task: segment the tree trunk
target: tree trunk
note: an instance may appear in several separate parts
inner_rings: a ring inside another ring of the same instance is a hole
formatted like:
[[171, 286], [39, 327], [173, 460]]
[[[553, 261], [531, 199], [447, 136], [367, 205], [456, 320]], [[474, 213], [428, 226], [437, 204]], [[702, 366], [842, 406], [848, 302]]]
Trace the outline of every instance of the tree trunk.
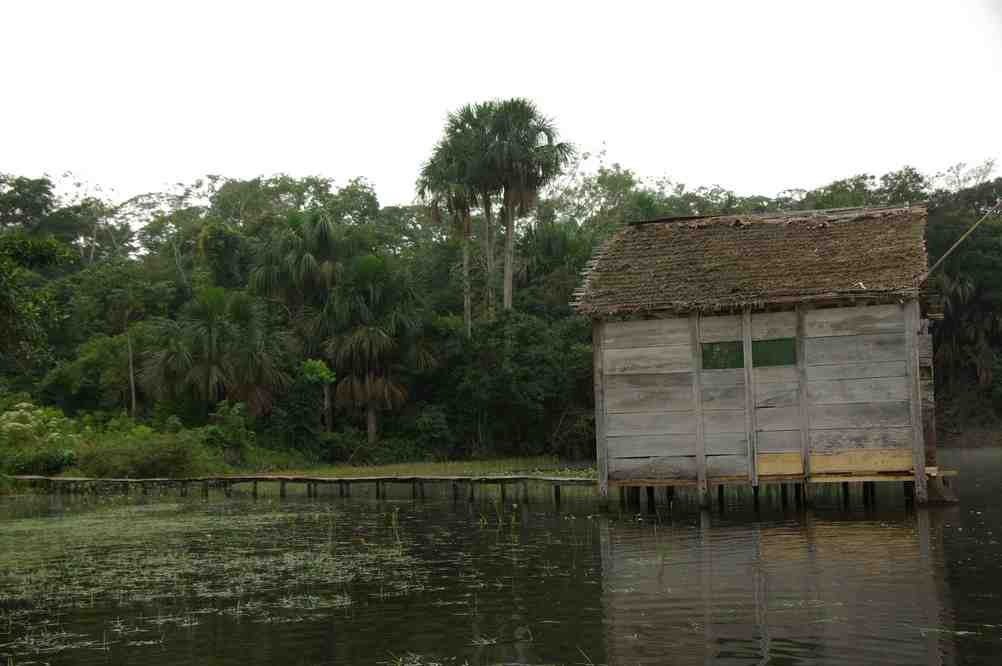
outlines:
[[464, 322], [467, 339], [472, 337], [472, 300], [470, 278], [470, 248], [471, 222], [469, 213], [465, 213], [463, 218], [462, 263], [463, 263], [462, 270], [464, 305]]
[[129, 373], [131, 400], [130, 414], [132, 418], [136, 418], [136, 404], [137, 404], [136, 389], [134, 359], [134, 352], [130, 333], [126, 330], [126, 334], [129, 362]]
[[483, 250], [485, 258], [486, 272], [486, 292], [485, 296], [486, 302], [486, 311], [488, 318], [493, 318], [495, 307], [494, 274], [494, 226], [491, 195], [483, 194], [482, 199], [484, 218]]
[[504, 268], [504, 278], [503, 309], [508, 310], [512, 308], [513, 298], [513, 275], [514, 243], [514, 228], [515, 206], [507, 203], [504, 208], [505, 225]]
[[377, 426], [375, 405], [373, 403], [369, 403], [366, 408], [367, 426], [367, 440], [370, 445], [374, 445], [377, 440]]
[[331, 396], [331, 386], [328, 382], [323, 385], [323, 415], [326, 432], [333, 432], [333, 408]]

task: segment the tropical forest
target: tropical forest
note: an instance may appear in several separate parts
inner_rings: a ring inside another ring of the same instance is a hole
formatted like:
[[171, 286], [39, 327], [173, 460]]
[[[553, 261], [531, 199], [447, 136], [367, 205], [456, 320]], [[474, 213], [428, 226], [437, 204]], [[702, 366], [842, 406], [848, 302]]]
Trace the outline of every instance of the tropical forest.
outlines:
[[545, 456], [586, 465], [595, 455], [590, 321], [575, 314], [570, 302], [593, 252], [627, 223], [665, 217], [925, 203], [930, 211], [927, 244], [931, 265], [985, 214], [985, 221], [933, 273], [927, 287], [944, 312], [934, 326], [940, 438], [997, 431], [1002, 413], [1002, 219], [989, 214], [1002, 198], [1002, 179], [994, 176], [994, 163], [945, 165], [939, 173], [923, 173], [906, 165], [893, 172], [847, 174], [843, 180], [775, 193], [739, 194], [722, 185], [693, 185], [645, 175], [576, 146], [542, 107], [524, 98], [475, 102], [447, 113], [434, 149], [414, 174], [414, 200], [406, 205], [382, 205], [364, 174], [347, 181], [279, 174], [238, 180], [221, 173], [120, 200], [70, 174], [0, 173], [0, 473], [148, 477], [354, 465]]

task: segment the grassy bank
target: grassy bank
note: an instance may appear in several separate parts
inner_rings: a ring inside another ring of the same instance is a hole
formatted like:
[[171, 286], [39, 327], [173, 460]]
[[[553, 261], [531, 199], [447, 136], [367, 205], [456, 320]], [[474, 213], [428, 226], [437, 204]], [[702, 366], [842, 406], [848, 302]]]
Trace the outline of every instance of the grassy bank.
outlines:
[[356, 466], [352, 465], [324, 465], [272, 472], [281, 475], [335, 476], [342, 477], [387, 476], [484, 476], [514, 474], [529, 474], [571, 476], [583, 478], [592, 478], [596, 475], [594, 467], [577, 465], [571, 466], [552, 456], [540, 456], [536, 457], [519, 457], [482, 460], [466, 460], [431, 462], [419, 462]]
[[193, 428], [167, 426], [157, 429], [123, 416], [100, 421], [89, 418], [69, 418], [56, 409], [20, 401], [0, 410], [0, 475], [35, 474], [39, 475], [129, 478], [182, 477], [254, 473], [321, 476], [492, 475], [522, 473], [592, 475], [587, 466], [562, 464], [556, 456], [512, 457], [472, 460], [432, 461], [429, 453], [380, 442], [372, 452], [353, 445], [349, 450], [354, 464], [332, 462], [294, 450], [276, 450], [258, 443], [239, 406], [221, 405], [209, 425]]

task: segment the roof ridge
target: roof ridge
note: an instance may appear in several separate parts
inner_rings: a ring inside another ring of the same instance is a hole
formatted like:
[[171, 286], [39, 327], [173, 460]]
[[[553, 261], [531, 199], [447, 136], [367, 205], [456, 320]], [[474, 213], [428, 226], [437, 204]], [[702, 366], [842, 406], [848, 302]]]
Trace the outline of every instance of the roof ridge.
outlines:
[[701, 220], [748, 218], [755, 220], [780, 219], [802, 217], [833, 217], [856, 213], [884, 213], [894, 211], [927, 211], [927, 203], [903, 204], [876, 206], [860, 206], [822, 209], [810, 209], [782, 210], [754, 213], [738, 212], [732, 213], [662, 217], [628, 222], [626, 226], [635, 226], [660, 223], [671, 223]]

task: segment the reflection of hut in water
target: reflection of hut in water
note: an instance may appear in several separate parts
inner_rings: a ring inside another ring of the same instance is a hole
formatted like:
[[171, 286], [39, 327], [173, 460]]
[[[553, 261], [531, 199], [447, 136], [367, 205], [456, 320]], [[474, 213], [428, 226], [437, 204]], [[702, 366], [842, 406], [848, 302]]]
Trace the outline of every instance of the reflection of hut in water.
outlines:
[[948, 627], [951, 615], [945, 586], [937, 586], [946, 577], [941, 551], [929, 546], [940, 539], [942, 528], [935, 515], [923, 513], [891, 523], [819, 521], [807, 514], [800, 524], [710, 525], [710, 515], [703, 511], [700, 529], [658, 528], [621, 523], [603, 526], [603, 582], [608, 664], [676, 663], [944, 664], [953, 648]]
[[576, 310], [593, 318], [597, 441], [601, 493], [610, 486], [695, 485], [705, 505], [708, 484], [813, 481], [914, 480], [916, 500], [927, 499], [927, 474], [935, 474], [931, 338], [919, 286], [927, 267], [924, 237], [927, 215], [921, 206], [677, 218], [631, 224], [619, 232], [596, 254], [577, 297]]

